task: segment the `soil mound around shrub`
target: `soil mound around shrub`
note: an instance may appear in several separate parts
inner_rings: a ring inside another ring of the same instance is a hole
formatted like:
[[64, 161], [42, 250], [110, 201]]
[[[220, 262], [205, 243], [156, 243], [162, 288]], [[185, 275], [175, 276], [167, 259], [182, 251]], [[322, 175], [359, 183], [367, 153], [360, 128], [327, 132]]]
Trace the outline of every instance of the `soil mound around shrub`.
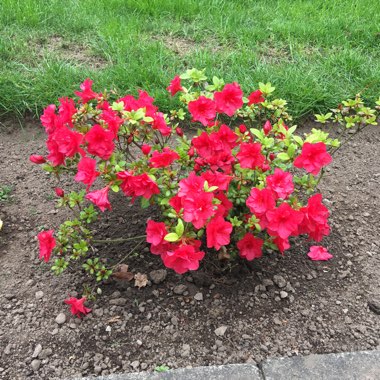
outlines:
[[[380, 127], [371, 127], [355, 137], [341, 149], [330, 166], [320, 186], [331, 214], [332, 234], [322, 242], [335, 257], [329, 262], [312, 262], [307, 257], [309, 243], [299, 240], [292, 250], [283, 255], [273, 252], [248, 264], [221, 266], [210, 256], [199, 271], [181, 276], [164, 268], [159, 259], [150, 253], [144, 242], [127, 261], [130, 270], [148, 275], [150, 281], [145, 288], [136, 288], [133, 282], [111, 281], [102, 287], [103, 293], [91, 306], [93, 311], [83, 319], [73, 318], [63, 300], [69, 295], [81, 295], [85, 283], [91, 285], [85, 275], [70, 269], [58, 278], [38, 258], [36, 236], [42, 227], [57, 227], [66, 215], [54, 209], [55, 201], [53, 188], [58, 184], [37, 166], [29, 162], [28, 155], [44, 151], [45, 134], [43, 128], [29, 123], [22, 129], [16, 128], [8, 132], [0, 131], [0, 187], [5, 185], [13, 188], [8, 198], [0, 201], [0, 218], [4, 223], [0, 238], [0, 379], [56, 379], [123, 372], [152, 371], [166, 366], [171, 368], [239, 363], [255, 363], [273, 357], [379, 349], [380, 341], [380, 254], [380, 192]], [[144, 234], [146, 219], [156, 214], [152, 209], [141, 210], [120, 196], [113, 212], [105, 214], [97, 227], [97, 238], [124, 237]], [[132, 251], [136, 242], [115, 245], [98, 245], [98, 249], [116, 262]], [[63, 182], [60, 187], [69, 189], [73, 183]]]

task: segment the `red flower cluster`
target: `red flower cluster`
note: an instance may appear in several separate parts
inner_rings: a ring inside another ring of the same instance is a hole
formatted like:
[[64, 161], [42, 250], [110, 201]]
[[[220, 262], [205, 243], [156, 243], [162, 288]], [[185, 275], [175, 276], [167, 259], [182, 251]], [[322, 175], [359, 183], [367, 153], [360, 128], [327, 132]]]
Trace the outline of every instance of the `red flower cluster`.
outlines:
[[125, 171], [117, 173], [117, 179], [122, 180], [121, 187], [125, 195], [132, 197], [132, 201], [137, 197], [141, 196], [149, 200], [154, 194], [159, 194], [159, 189], [156, 183], [145, 173], [138, 175], [134, 175], [128, 171]]

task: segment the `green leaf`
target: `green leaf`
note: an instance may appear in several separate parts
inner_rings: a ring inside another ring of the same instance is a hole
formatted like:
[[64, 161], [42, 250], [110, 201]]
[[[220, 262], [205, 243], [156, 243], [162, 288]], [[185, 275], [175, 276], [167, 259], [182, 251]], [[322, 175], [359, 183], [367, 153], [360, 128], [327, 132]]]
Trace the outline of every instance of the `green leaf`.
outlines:
[[171, 242], [175, 242], [179, 240], [179, 235], [178, 237], [177, 233], [168, 233], [164, 238], [165, 241]]
[[140, 203], [142, 208], [144, 209], [149, 207], [150, 205], [149, 199], [143, 198], [145, 197], [142, 197]]
[[303, 145], [303, 141], [301, 137], [297, 136], [293, 136], [293, 138], [297, 143], [297, 144], [301, 146]]
[[177, 225], [175, 229], [176, 233], [177, 234], [179, 238], [183, 235], [184, 229], [184, 225], [181, 219], [179, 219]]
[[119, 192], [120, 189], [118, 185], [112, 185], [111, 187], [112, 191], [116, 193]]
[[257, 129], [253, 128], [252, 129], [251, 127], [250, 132], [260, 140], [262, 140], [264, 136], [263, 132]]
[[280, 160], [285, 161], [289, 160], [290, 158], [288, 154], [284, 152], [280, 152], [282, 153], [277, 154], [277, 156]]

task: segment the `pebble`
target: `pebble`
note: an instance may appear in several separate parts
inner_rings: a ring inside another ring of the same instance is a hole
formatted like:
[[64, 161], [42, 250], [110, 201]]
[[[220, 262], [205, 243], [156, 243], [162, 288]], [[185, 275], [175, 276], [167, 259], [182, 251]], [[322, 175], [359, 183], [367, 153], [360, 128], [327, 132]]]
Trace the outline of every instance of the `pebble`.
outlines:
[[32, 358], [37, 358], [41, 352], [42, 350], [42, 346], [41, 344], [37, 344], [32, 355]]
[[126, 305], [127, 301], [127, 299], [123, 298], [117, 298], [115, 299], [111, 299], [109, 302], [111, 305], [122, 306]]
[[163, 282], [166, 279], [167, 275], [167, 271], [164, 269], [160, 269], [158, 270], [154, 270], [149, 273], [149, 276], [151, 280], [152, 280], [154, 284], [159, 284]]
[[140, 363], [137, 359], [135, 362], [134, 360], [131, 364], [131, 367], [135, 370], [137, 370], [140, 365]]
[[380, 315], [380, 299], [372, 299], [368, 301], [368, 306], [371, 311], [376, 314]]
[[186, 357], [190, 355], [190, 345], [188, 344], [183, 344], [181, 352], [181, 357]]
[[38, 371], [39, 367], [40, 369], [41, 364], [41, 360], [35, 359], [31, 362], [31, 366], [34, 372]]
[[285, 291], [280, 291], [280, 297], [283, 299], [288, 297], [288, 293]]
[[226, 329], [227, 331], [228, 326], [221, 326], [216, 329], [215, 329], [214, 333], [218, 336], [220, 337], [225, 335]]
[[64, 324], [66, 321], [66, 315], [63, 313], [59, 313], [61, 314], [58, 314], [55, 320], [56, 323], [60, 325]]
[[194, 295], [194, 299], [198, 301], [203, 301], [203, 294], [200, 292], [199, 292]]
[[281, 275], [275, 275], [273, 278], [274, 283], [280, 288], [282, 288], [286, 286], [287, 282]]
[[182, 284], [178, 284], [180, 285], [175, 286], [173, 290], [174, 293], [178, 295], [182, 295], [187, 289], [187, 286]]
[[44, 294], [44, 292], [42, 291], [37, 291], [35, 294], [35, 298], [38, 300], [43, 298]]

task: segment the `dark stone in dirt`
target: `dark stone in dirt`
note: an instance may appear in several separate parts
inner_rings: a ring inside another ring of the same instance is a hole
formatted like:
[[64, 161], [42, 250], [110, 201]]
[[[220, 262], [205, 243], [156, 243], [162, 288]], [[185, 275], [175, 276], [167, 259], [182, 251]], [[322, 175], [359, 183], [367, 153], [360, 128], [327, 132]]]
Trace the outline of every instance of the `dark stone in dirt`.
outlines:
[[373, 299], [369, 301], [368, 302], [368, 306], [371, 311], [376, 314], [380, 315], [380, 299]]
[[123, 298], [115, 298], [117, 299], [112, 299], [109, 301], [110, 305], [113, 305], [122, 306], [126, 305], [127, 301], [127, 299]]
[[283, 276], [279, 275], [275, 275], [273, 278], [274, 283], [280, 288], [284, 288], [286, 286], [287, 282], [284, 278]]
[[187, 289], [187, 286], [182, 284], [178, 284], [180, 285], [175, 286], [173, 290], [174, 293], [178, 295], [182, 295]]
[[38, 371], [41, 365], [41, 360], [36, 359], [31, 362], [31, 366], [34, 372]]
[[163, 282], [166, 279], [167, 275], [167, 270], [163, 269], [158, 269], [160, 270], [154, 270], [149, 273], [149, 275], [154, 284], [159, 284]]

